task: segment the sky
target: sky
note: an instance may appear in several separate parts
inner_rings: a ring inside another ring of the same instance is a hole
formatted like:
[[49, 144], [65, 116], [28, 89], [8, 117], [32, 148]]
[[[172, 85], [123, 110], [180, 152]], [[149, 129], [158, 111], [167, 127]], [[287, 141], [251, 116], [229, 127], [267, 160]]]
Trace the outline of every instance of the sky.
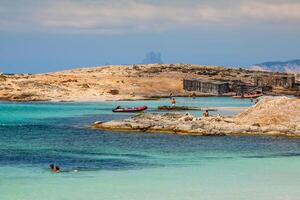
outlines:
[[182, 63], [216, 65], [240, 67], [268, 61], [280, 61], [300, 58], [300, 0], [174, 0], [170, 1], [164, 0], [47, 0], [40, 1], [32, 0], [0, 0], [0, 72], [11, 73], [32, 73], [49, 72], [72, 68], [110, 64], [127, 64], [140, 63], [144, 58], [147, 52], [153, 51], [161, 53], [162, 58], [165, 63]]

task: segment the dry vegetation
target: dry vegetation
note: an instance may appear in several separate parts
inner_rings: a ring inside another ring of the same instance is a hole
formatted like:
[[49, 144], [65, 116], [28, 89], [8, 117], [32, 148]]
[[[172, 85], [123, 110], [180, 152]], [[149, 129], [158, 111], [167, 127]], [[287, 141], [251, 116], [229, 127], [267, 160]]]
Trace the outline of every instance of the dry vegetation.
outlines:
[[229, 68], [210, 66], [203, 66], [184, 64], [152, 64], [148, 65], [109, 66], [77, 69], [45, 74], [25, 75], [0, 75], [0, 99], [24, 101], [44, 100], [67, 101], [91, 101], [108, 100], [131, 99], [137, 99], [148, 98], [156, 96], [168, 96], [171, 92], [176, 95], [190, 95], [186, 92], [182, 89], [182, 80], [185, 78], [201, 78], [230, 81], [241, 81], [247, 83], [252, 83], [254, 76], [260, 73], [270, 73], [266, 72], [251, 71], [239, 68]]

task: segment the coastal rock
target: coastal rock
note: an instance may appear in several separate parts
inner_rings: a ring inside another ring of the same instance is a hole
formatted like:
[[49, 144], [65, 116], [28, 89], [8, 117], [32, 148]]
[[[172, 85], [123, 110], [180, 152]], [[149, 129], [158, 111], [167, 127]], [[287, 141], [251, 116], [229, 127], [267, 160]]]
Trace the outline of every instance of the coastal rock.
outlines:
[[96, 129], [113, 130], [122, 130], [126, 131], [130, 130], [148, 132], [162, 132], [179, 134], [200, 135], [204, 136], [211, 135], [219, 136], [224, 135], [238, 135], [242, 134], [253, 135], [265, 135], [288, 136], [300, 137], [300, 99], [293, 99], [285, 97], [281, 97], [279, 98], [266, 98], [259, 103], [236, 116], [232, 117], [213, 116], [209, 117], [203, 117], [197, 118], [189, 114], [179, 113], [165, 113], [161, 114], [153, 113], [143, 113], [128, 119], [121, 119], [94, 125], [91, 126]]
[[255, 105], [256, 106], [251, 107], [235, 117], [235, 121], [239, 123], [248, 124], [257, 124], [260, 126], [265, 126], [272, 125], [288, 127], [292, 128], [292, 127], [296, 128], [300, 123], [300, 99], [284, 97], [265, 97], [264, 100]]

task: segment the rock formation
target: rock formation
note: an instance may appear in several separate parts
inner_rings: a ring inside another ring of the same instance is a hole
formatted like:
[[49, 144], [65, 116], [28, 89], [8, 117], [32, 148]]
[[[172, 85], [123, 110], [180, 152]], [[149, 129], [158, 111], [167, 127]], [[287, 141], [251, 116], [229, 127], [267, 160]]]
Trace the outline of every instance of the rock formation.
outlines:
[[240, 135], [244, 134], [255, 135], [268, 135], [300, 137], [300, 99], [291, 99], [286, 97], [274, 98], [269, 97], [263, 100], [254, 106], [236, 116], [228, 117], [217, 116], [196, 118], [188, 113], [166, 113], [162, 114], [152, 113], [142, 113], [131, 118], [110, 121], [102, 123], [102, 122], [95, 123], [92, 127], [98, 129], [110, 130], [127, 131], [160, 132], [179, 134], [198, 135], [204, 136], [209, 135]]
[[152, 52], [147, 53], [145, 58], [143, 59], [142, 64], [163, 64], [163, 62], [161, 57], [161, 53], [157, 52], [150, 51]]

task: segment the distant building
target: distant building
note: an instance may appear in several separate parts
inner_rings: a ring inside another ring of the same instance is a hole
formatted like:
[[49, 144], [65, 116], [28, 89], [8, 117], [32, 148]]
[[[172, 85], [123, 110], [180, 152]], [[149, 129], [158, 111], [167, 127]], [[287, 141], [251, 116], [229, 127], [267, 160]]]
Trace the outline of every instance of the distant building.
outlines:
[[290, 90], [290, 89], [295, 90], [300, 90], [300, 83], [296, 81], [295, 75], [291, 74], [286, 74], [280, 73], [282, 74], [271, 74], [259, 75], [253, 78], [253, 84], [246, 83], [239, 81], [219, 81], [204, 79], [183, 79], [183, 86], [184, 90], [219, 95], [226, 93], [233, 92], [239, 95], [249, 94], [254, 93], [261, 93], [271, 91], [276, 88], [284, 88]]
[[236, 85], [232, 85], [231, 88], [232, 86], [232, 91], [236, 93], [236, 95], [240, 95], [242, 96], [246, 94], [261, 94], [265, 91], [266, 91], [270, 90], [268, 88], [264, 88], [260, 86], [256, 86], [244, 84], [238, 84]]
[[228, 93], [230, 91], [229, 84], [228, 82], [215, 81], [211, 80], [199, 79], [184, 79], [183, 84], [183, 86], [184, 90], [189, 91], [197, 91], [203, 93], [208, 93], [218, 95], [220, 95], [224, 93]]
[[295, 75], [290, 74], [282, 75], [284, 74], [280, 74], [278, 75], [264, 75], [258, 76], [254, 78], [254, 83], [256, 86], [267, 87], [280, 87], [288, 89], [290, 89], [294, 88], [296, 82], [295, 79]]

